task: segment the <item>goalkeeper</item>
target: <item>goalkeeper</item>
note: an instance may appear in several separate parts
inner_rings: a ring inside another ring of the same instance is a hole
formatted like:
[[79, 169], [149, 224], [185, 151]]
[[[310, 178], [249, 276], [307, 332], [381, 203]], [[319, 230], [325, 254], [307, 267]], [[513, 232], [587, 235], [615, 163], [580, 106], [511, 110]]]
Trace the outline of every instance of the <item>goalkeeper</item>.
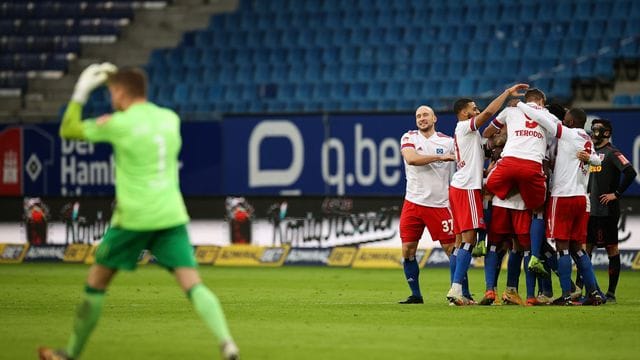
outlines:
[[[119, 69], [108, 63], [90, 65], [80, 76], [60, 127], [60, 137], [69, 139], [112, 143], [116, 161], [116, 204], [111, 224], [96, 252], [96, 263], [90, 268], [85, 288], [84, 297], [78, 308], [72, 333], [65, 350], [39, 349], [40, 358], [49, 360], [78, 358], [84, 347], [100, 316], [107, 287], [118, 270], [134, 270], [141, 251], [148, 248], [160, 264], [172, 272], [192, 303], [196, 311], [217, 338], [224, 359], [238, 359], [238, 350], [231, 336], [218, 298], [201, 282], [186, 227], [189, 220], [179, 187], [178, 160], [181, 144], [179, 117], [169, 109], [159, 107], [146, 100], [146, 78], [142, 70], [135, 68]], [[94, 119], [81, 121], [82, 108], [91, 91], [107, 82], [114, 113]]]

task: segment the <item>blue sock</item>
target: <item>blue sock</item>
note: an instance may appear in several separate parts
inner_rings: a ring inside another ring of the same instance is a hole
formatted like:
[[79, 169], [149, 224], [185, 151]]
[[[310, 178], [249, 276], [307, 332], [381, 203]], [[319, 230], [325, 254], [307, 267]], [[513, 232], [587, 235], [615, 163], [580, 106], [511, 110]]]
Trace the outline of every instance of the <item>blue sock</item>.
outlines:
[[496, 285], [496, 273], [498, 270], [498, 255], [496, 252], [496, 245], [490, 245], [487, 252], [485, 256], [485, 262], [484, 266], [485, 276], [486, 290], [493, 290]]
[[560, 283], [562, 290], [562, 295], [566, 296], [570, 295], [571, 291], [571, 280], [572, 264], [570, 255], [568, 250], [563, 250], [558, 253], [558, 271], [560, 279]]
[[422, 297], [420, 290], [419, 283], [419, 266], [417, 261], [415, 258], [411, 260], [405, 258], [403, 264], [405, 276], [408, 284], [411, 290], [413, 296]]
[[583, 250], [579, 250], [576, 254], [576, 265], [582, 275], [584, 286], [585, 284], [587, 294], [589, 294], [598, 288], [597, 281], [594, 273], [592, 264], [589, 257]]
[[518, 252], [512, 249], [509, 254], [507, 269], [507, 287], [518, 288], [519, 283], [519, 279], [521, 271], [522, 256], [522, 252]]
[[[527, 298], [531, 298], [535, 297], [536, 274], [531, 271], [529, 271], [528, 266], [524, 266], [526, 285], [526, 290]], [[531, 257], [530, 251], [524, 251], [524, 264], [528, 264]]]
[[450, 283], [452, 284], [453, 282], [456, 266], [458, 250], [458, 248], [455, 248], [449, 258], [450, 264]]
[[464, 242], [459, 250], [458, 248], [458, 252], [456, 260], [456, 265], [453, 282], [454, 283], [462, 284], [465, 276], [466, 276], [472, 258], [471, 253], [472, 245]]
[[541, 214], [534, 213], [533, 216], [530, 229], [531, 247], [531, 254], [539, 259], [542, 245], [543, 241], [545, 241], [545, 222]]

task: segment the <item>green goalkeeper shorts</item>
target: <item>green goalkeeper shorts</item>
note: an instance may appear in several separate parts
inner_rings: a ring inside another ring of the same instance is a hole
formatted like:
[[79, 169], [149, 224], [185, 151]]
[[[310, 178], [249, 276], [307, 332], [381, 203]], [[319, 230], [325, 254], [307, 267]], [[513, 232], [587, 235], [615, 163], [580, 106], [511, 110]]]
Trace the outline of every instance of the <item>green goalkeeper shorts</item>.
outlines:
[[104, 238], [96, 250], [96, 263], [112, 269], [134, 270], [144, 249], [149, 250], [160, 265], [170, 270], [182, 267], [196, 268], [196, 262], [193, 247], [191, 246], [185, 224], [166, 229], [151, 231], [133, 231], [110, 227], [105, 234]]

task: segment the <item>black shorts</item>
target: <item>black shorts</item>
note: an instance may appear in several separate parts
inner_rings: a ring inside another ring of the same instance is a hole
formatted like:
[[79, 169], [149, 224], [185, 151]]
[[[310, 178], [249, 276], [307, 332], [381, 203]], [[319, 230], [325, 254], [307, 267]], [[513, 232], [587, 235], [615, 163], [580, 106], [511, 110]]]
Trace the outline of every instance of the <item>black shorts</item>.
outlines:
[[596, 247], [605, 247], [618, 244], [618, 224], [619, 216], [591, 216], [589, 219], [587, 235], [587, 243]]

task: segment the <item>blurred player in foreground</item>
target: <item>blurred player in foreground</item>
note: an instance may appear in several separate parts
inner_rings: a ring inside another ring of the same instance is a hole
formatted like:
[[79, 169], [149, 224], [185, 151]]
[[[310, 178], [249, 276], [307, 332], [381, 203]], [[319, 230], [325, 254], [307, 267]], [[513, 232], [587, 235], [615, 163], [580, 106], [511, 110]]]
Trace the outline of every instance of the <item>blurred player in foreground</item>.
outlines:
[[415, 256], [418, 244], [426, 227], [434, 241], [438, 241], [449, 256], [454, 248], [455, 236], [453, 230], [453, 220], [449, 206], [448, 187], [454, 168], [452, 163], [455, 159], [453, 139], [435, 130], [437, 118], [433, 110], [429, 107], [422, 105], [416, 111], [416, 125], [418, 129], [406, 132], [401, 139], [401, 152], [405, 162], [405, 169], [407, 185], [405, 198], [401, 213], [400, 224], [400, 235], [402, 242], [402, 252], [404, 260], [404, 271], [406, 279], [411, 290], [411, 295], [400, 304], [423, 304], [423, 299], [419, 285], [419, 265]]
[[477, 239], [477, 230], [485, 228], [483, 213], [481, 193], [483, 180], [484, 154], [481, 143], [481, 137], [477, 130], [489, 120], [500, 108], [509, 96], [521, 96], [519, 91], [529, 87], [525, 84], [518, 84], [506, 90], [491, 102], [481, 113], [473, 100], [464, 98], [457, 100], [454, 104], [454, 111], [458, 121], [456, 126], [454, 139], [457, 162], [457, 171], [454, 175], [449, 188], [449, 195], [454, 221], [454, 231], [459, 239], [460, 247], [456, 249], [456, 264], [451, 288], [447, 294], [447, 298], [450, 302], [458, 306], [472, 304], [462, 293], [462, 283], [469, 267], [471, 260], [471, 253]]
[[[110, 63], [89, 65], [80, 75], [60, 128], [61, 138], [94, 142], [107, 142], [112, 144], [116, 161], [116, 205], [111, 224], [96, 252], [96, 263], [90, 268], [85, 288], [84, 298], [78, 307], [73, 330], [66, 349], [58, 350], [44, 347], [39, 349], [40, 360], [73, 359], [79, 357], [100, 316], [107, 288], [118, 270], [134, 270], [142, 250], [147, 249], [155, 256], [159, 264], [172, 272], [194, 306], [195, 310], [218, 340], [223, 359], [238, 359], [238, 349], [231, 336], [219, 300], [201, 281], [186, 228], [189, 220], [178, 182], [178, 155], [181, 147], [180, 118], [172, 111], [147, 102], [146, 77], [140, 69], [118, 69]], [[115, 113], [95, 119], [81, 121], [82, 109], [91, 91], [107, 82]]]

